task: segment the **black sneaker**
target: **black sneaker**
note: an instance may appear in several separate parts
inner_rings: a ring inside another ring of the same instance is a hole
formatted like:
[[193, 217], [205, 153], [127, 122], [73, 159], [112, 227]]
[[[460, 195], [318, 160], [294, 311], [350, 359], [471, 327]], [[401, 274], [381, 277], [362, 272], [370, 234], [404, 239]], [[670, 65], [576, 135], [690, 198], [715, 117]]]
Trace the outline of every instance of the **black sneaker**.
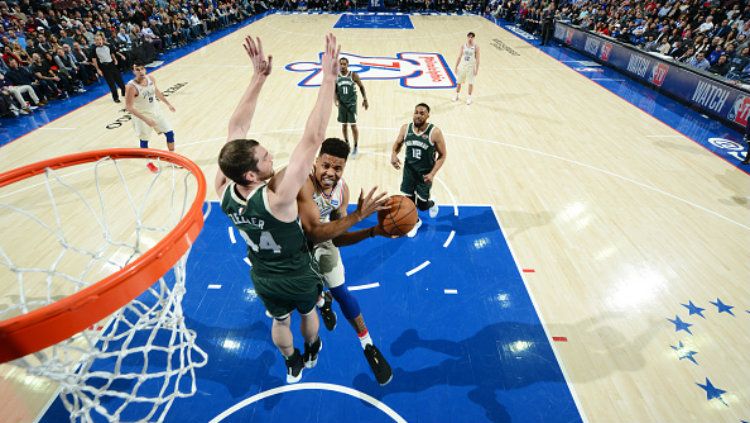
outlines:
[[312, 368], [316, 366], [319, 354], [322, 349], [322, 340], [319, 336], [317, 341], [311, 345], [305, 344], [304, 352], [303, 356], [304, 366], [307, 368]]
[[391, 367], [382, 355], [378, 348], [371, 344], [366, 346], [364, 352], [365, 356], [373, 372], [378, 383], [382, 386], [386, 385], [391, 381], [393, 376]]
[[304, 366], [303, 358], [298, 349], [295, 348], [292, 356], [285, 359], [285, 362], [287, 370], [287, 374], [286, 381], [291, 384], [299, 382], [301, 379]]
[[323, 292], [324, 301], [324, 305], [320, 309], [320, 310], [325, 326], [328, 331], [333, 331], [337, 324], [337, 317], [336, 313], [332, 309], [332, 304], [333, 300], [330, 291]]

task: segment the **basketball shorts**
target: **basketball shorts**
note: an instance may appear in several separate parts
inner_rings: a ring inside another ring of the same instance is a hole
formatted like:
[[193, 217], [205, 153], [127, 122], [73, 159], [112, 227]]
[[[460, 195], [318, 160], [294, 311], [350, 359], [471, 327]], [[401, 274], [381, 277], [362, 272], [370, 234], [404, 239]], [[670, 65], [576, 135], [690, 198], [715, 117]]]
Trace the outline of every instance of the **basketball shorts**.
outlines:
[[469, 84], [473, 84], [475, 79], [474, 68], [474, 63], [470, 62], [461, 62], [457, 70], [458, 74], [457, 75], [457, 83], [460, 84], [468, 83]]
[[[161, 113], [142, 112], [143, 115], [156, 122], [156, 129], [157, 133], [162, 134], [172, 130], [172, 126], [163, 114]], [[134, 129], [139, 139], [148, 141], [153, 129], [153, 128], [149, 126], [142, 120], [134, 116], [133, 119], [133, 123]]]
[[356, 124], [357, 108], [356, 102], [351, 104], [339, 103], [338, 109], [338, 123], [345, 123]]
[[294, 275], [269, 275], [259, 276], [251, 269], [251, 276], [256, 293], [263, 303], [268, 312], [274, 317], [279, 318], [286, 316], [295, 310], [302, 314], [307, 314], [314, 309], [322, 291], [323, 283], [323, 276], [312, 266]]
[[407, 165], [403, 165], [403, 175], [400, 189], [403, 194], [409, 196], [416, 196], [417, 199], [424, 201], [428, 201], [430, 198], [430, 192], [432, 184], [424, 182], [423, 174]]
[[330, 240], [325, 242], [317, 244], [313, 247], [313, 256], [318, 265], [320, 272], [324, 275], [325, 282], [329, 289], [343, 285], [345, 281], [344, 268], [338, 248]]

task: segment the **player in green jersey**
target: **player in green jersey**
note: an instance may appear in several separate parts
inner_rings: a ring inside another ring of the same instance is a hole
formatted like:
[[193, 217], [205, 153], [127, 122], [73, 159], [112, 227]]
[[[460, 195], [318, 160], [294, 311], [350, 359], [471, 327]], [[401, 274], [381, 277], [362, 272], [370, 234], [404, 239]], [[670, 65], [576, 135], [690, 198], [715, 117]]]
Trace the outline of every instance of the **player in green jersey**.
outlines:
[[[251, 275], [255, 291], [273, 319], [271, 334], [273, 341], [285, 359], [288, 383], [299, 382], [304, 367], [313, 367], [316, 363], [322, 343], [318, 335], [319, 322], [315, 307], [321, 300], [322, 278], [313, 261], [299, 221], [296, 197], [307, 179], [317, 151], [323, 141], [332, 110], [339, 51], [335, 37], [328, 33], [321, 68], [323, 78], [315, 105], [307, 120], [301, 139], [292, 151], [287, 169], [274, 174], [272, 155], [258, 141], [245, 138], [250, 126], [260, 92], [272, 68], [272, 56], [265, 57], [260, 39], [245, 38], [244, 47], [252, 62], [254, 73], [251, 81], [229, 121], [227, 142], [219, 154], [219, 169], [215, 181], [215, 189], [221, 200], [221, 208], [230, 218], [248, 245], [248, 257], [252, 263]], [[296, 309], [301, 315], [301, 331], [305, 341], [304, 356], [294, 347], [290, 315]]]
[[[420, 103], [415, 107], [412, 123], [402, 125], [396, 141], [393, 146], [391, 159], [391, 163], [397, 170], [402, 167], [398, 155], [402, 147], [406, 146], [401, 187], [401, 192], [414, 201], [418, 209], [422, 211], [429, 210], [430, 218], [435, 218], [438, 213], [438, 206], [430, 196], [430, 192], [435, 175], [443, 165], [447, 155], [446, 144], [441, 130], [427, 121], [430, 115], [430, 107], [424, 103]], [[421, 218], [407, 236], [414, 237], [422, 223]]]
[[344, 140], [349, 144], [347, 125], [351, 126], [354, 142], [354, 146], [351, 153], [353, 158], [358, 154], [358, 146], [359, 132], [356, 124], [357, 114], [357, 93], [356, 87], [358, 86], [362, 94], [363, 98], [362, 106], [367, 110], [369, 106], [364, 86], [359, 76], [356, 72], [350, 71], [348, 67], [349, 63], [348, 58], [342, 58], [339, 60], [340, 68], [340, 72], [337, 77], [336, 84], [336, 104], [338, 108], [338, 122], [342, 123], [342, 128]]

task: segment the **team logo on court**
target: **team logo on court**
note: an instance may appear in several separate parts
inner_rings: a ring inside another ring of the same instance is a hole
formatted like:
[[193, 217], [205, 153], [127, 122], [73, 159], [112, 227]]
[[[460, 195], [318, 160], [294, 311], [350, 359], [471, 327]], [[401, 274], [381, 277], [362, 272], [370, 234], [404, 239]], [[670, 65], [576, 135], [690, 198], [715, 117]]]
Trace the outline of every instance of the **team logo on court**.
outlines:
[[659, 87], [661, 87], [663, 83], [670, 68], [669, 65], [663, 63], [659, 63], [652, 68], [652, 72], [650, 82]]
[[743, 126], [747, 126], [748, 122], [748, 118], [750, 115], [750, 97], [744, 96], [739, 96], [730, 110], [727, 118]]
[[741, 151], [744, 149], [742, 145], [734, 141], [722, 138], [708, 138], [709, 143], [718, 148], [726, 150], [735, 151]]
[[613, 46], [611, 43], [605, 42], [603, 45], [599, 56], [601, 60], [607, 62], [609, 58], [609, 56], [612, 50]]
[[[441, 54], [435, 53], [402, 52], [397, 54], [395, 58], [361, 56], [348, 53], [341, 53], [340, 57], [349, 59], [349, 70], [359, 73], [361, 80], [399, 80], [401, 86], [414, 89], [434, 89], [455, 88], [456, 80], [450, 68]], [[318, 87], [322, 81], [320, 59], [323, 53], [319, 53], [319, 60], [315, 62], [293, 62], [285, 66], [286, 71], [309, 73], [308, 75], [297, 84], [301, 87]]]

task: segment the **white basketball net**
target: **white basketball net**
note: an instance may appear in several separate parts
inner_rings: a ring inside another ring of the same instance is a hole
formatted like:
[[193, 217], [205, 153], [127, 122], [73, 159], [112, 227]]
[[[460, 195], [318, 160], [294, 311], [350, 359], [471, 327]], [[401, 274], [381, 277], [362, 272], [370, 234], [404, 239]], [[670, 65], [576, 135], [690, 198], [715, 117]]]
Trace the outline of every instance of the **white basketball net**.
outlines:
[[[106, 158], [93, 163], [55, 170], [0, 189], [0, 219], [10, 236], [0, 236], [0, 319], [4, 320], [34, 310], [80, 290], [119, 270], [136, 259], [175, 227], [189, 208], [196, 191], [196, 177], [190, 172], [166, 162], [153, 162], [160, 170], [150, 173], [144, 159], [115, 160]], [[147, 291], [103, 321], [56, 345], [14, 361], [30, 374], [47, 377], [60, 384], [62, 400], [69, 411], [71, 421], [102, 420], [97, 414], [111, 421], [162, 421], [175, 398], [191, 396], [196, 392], [195, 369], [206, 364], [208, 355], [196, 344], [196, 333], [186, 327], [181, 303], [185, 290], [187, 252], [169, 272], [153, 284]]]

